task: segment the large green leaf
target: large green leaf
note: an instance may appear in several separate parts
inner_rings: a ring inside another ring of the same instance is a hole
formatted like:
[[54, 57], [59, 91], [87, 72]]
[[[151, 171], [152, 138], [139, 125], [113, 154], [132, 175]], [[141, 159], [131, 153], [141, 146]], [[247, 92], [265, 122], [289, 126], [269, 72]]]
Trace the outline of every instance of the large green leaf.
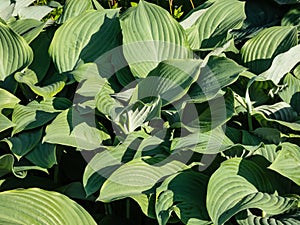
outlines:
[[215, 154], [226, 150], [231, 148], [234, 144], [225, 134], [225, 133], [221, 127], [217, 127], [217, 128], [211, 130], [207, 132], [197, 132], [187, 135], [188, 136], [178, 137], [173, 139], [171, 147], [171, 151], [184, 150], [192, 150], [192, 151], [204, 154]]
[[[71, 71], [80, 63], [84, 62], [84, 63], [96, 61], [100, 63], [104, 59], [100, 57], [106, 52], [117, 46], [118, 42], [117, 39], [117, 35], [120, 31], [118, 15], [119, 10], [104, 10], [102, 11], [89, 11], [82, 14], [69, 20], [65, 23], [56, 31], [49, 49], [49, 52], [53, 60], [55, 65], [60, 73]], [[66, 41], [61, 42], [67, 37]]]
[[156, 206], [155, 204], [157, 218], [160, 225], [166, 225], [172, 212], [174, 211], [181, 221], [185, 224], [211, 224], [205, 205], [205, 197], [206, 189], [208, 181], [208, 177], [200, 173], [195, 172], [191, 171], [184, 171], [171, 176], [166, 179], [156, 190]]
[[294, 200], [273, 195], [268, 194], [274, 191], [269, 179], [265, 172], [259, 165], [252, 161], [240, 158], [232, 158], [222, 163], [220, 168], [218, 168], [210, 178], [208, 185], [207, 198], [207, 210], [214, 224], [219, 225], [223, 224], [235, 214], [244, 209], [249, 208], [259, 208], [271, 214], [278, 214], [290, 208], [294, 204]]
[[265, 77], [267, 80], [271, 80], [276, 84], [278, 84], [285, 74], [292, 70], [292, 68], [296, 66], [300, 61], [300, 45], [296, 45], [296, 46], [291, 48], [287, 51], [276, 56], [273, 61], [271, 67], [259, 76]]
[[286, 142], [281, 144], [281, 149], [278, 154], [274, 161], [269, 167], [271, 169], [292, 180], [293, 181], [298, 185], [300, 185], [300, 149], [298, 145], [293, 144]]
[[62, 98], [53, 98], [52, 100], [39, 102], [35, 101], [30, 102], [27, 106], [19, 105], [18, 103], [14, 109], [12, 116], [12, 122], [16, 124], [13, 130], [13, 134], [19, 133], [23, 130], [33, 129], [41, 126], [47, 123], [53, 119], [58, 113], [67, 108], [70, 107], [71, 103], [68, 99]]
[[20, 99], [18, 98], [14, 95], [7, 91], [7, 90], [0, 88], [0, 113], [2, 109], [7, 108], [11, 108], [11, 109], [15, 107], [16, 104], [20, 102]]
[[159, 96], [162, 100], [163, 106], [170, 104], [179, 99], [183, 97], [187, 92], [192, 83], [196, 81], [200, 73], [201, 60], [185, 59], [186, 60], [179, 59], [174, 60], [167, 60], [160, 63], [155, 69], [150, 72], [146, 78], [142, 79], [138, 83], [134, 94], [136, 95], [133, 99], [140, 99], [140, 100], [151, 97], [157, 97]]
[[273, 60], [278, 54], [288, 51], [293, 46], [297, 45], [297, 30], [295, 27], [283, 26], [273, 26], [275, 27], [267, 28], [260, 32], [254, 37], [247, 41], [244, 45], [241, 50], [241, 54], [243, 63], [253, 72], [257, 74], [262, 73], [270, 67]]
[[17, 20], [11, 23], [9, 23], [9, 25], [14, 31], [20, 35], [29, 43], [33, 41], [42, 31], [45, 25], [45, 23], [38, 20], [32, 19], [20, 19], [22, 20]]
[[145, 160], [139, 158], [135, 159], [129, 162], [122, 165], [113, 172], [107, 179], [103, 184], [100, 190], [100, 194], [98, 200], [106, 202], [127, 197], [133, 195], [141, 194], [146, 191], [151, 189], [155, 185], [162, 180], [168, 176], [188, 168], [184, 163], [176, 160], [172, 160], [172, 157], [164, 159], [162, 162], [158, 157], [151, 160], [157, 161], [158, 158], [160, 162], [148, 164]]
[[38, 224], [42, 225], [51, 224], [61, 225], [72, 224], [77, 224], [96, 225], [96, 223], [86, 210], [77, 203], [65, 196], [56, 192], [48, 191], [36, 188], [29, 189], [19, 189], [6, 191], [0, 193], [0, 223], [5, 224]]
[[295, 7], [297, 8], [291, 8], [284, 16], [281, 21], [281, 25], [284, 26], [297, 26], [299, 31], [300, 27], [300, 16], [299, 18], [300, 12], [300, 8], [298, 7], [299, 8]]
[[56, 158], [56, 145], [51, 144], [47, 143], [43, 143], [39, 142], [37, 146], [24, 156], [27, 159], [35, 165], [36, 165], [43, 168], [50, 168], [55, 164], [57, 163]]
[[0, 23], [0, 66], [1, 64], [0, 71], [0, 81], [4, 81], [5, 78], [17, 71], [23, 69], [31, 63], [33, 59], [33, 53], [31, 49], [27, 43], [22, 37], [17, 34], [6, 25]]
[[121, 130], [120, 131], [121, 133], [126, 134], [133, 132], [136, 129], [142, 125], [146, 122], [156, 117], [160, 117], [160, 112], [162, 104], [160, 98], [156, 98], [146, 103], [143, 103], [145, 102], [139, 100], [136, 102], [126, 107], [121, 107], [115, 108], [116, 112], [112, 117], [113, 122], [117, 124]]
[[94, 121], [89, 121], [94, 118], [89, 118], [90, 114], [87, 119], [85, 117], [81, 117], [79, 113], [78, 113], [74, 107], [69, 109], [65, 110], [58, 115], [46, 128], [46, 134], [43, 139], [43, 143], [44, 142], [55, 144], [58, 144], [76, 147], [80, 149], [91, 150], [98, 148], [102, 142], [101, 135], [101, 131], [99, 130], [91, 124]]
[[15, 124], [5, 116], [4, 115], [0, 113], [0, 132], [1, 132], [15, 126]]
[[217, 1], [200, 16], [193, 26], [187, 29], [188, 39], [192, 49], [203, 49], [201, 50], [209, 49], [213, 49], [223, 44], [230, 38], [229, 31], [232, 29], [239, 28], [246, 17], [244, 10], [245, 3], [239, 1], [233, 0], [228, 0], [226, 1]]
[[205, 102], [211, 99], [216, 96], [219, 91], [223, 88], [231, 84], [237, 80], [239, 75], [243, 71], [247, 69], [243, 67], [232, 60], [225, 57], [214, 56], [210, 56], [206, 64], [202, 69], [197, 81], [192, 85], [188, 93], [190, 97], [192, 102], [196, 102], [198, 103]]
[[10, 149], [14, 154], [16, 157], [20, 158], [35, 148], [40, 141], [42, 137], [42, 130], [40, 129], [38, 130], [20, 133], [18, 136], [16, 136], [8, 138], [1, 140], [7, 143]]
[[171, 16], [167, 11], [156, 5], [146, 2], [142, 0], [137, 7], [135, 7], [122, 17], [121, 23], [123, 36], [123, 45], [124, 55], [133, 74], [138, 77], [146, 77], [149, 72], [157, 66], [159, 62], [168, 59], [175, 59], [192, 58], [192, 53], [189, 49], [183, 28]]
[[63, 8], [63, 12], [60, 18], [59, 17], [59, 22], [62, 23], [66, 22], [67, 20], [77, 16], [86, 11], [89, 10], [93, 9], [93, 5], [91, 0], [66, 0]]
[[213, 99], [207, 102], [201, 103], [200, 104], [188, 103], [184, 106], [182, 114], [182, 121], [184, 125], [188, 127], [189, 130], [194, 130], [196, 131], [200, 130], [204, 132], [208, 131], [222, 125], [230, 119], [235, 113], [234, 102], [235, 104], [234, 98], [234, 94], [229, 88], [226, 93], [222, 96]]

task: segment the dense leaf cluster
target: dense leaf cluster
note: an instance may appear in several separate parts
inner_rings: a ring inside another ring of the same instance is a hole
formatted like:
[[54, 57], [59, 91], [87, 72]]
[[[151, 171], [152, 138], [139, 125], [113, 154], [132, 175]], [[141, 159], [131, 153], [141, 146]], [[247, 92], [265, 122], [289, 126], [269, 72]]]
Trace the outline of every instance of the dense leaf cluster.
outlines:
[[[207, 0], [191, 11], [179, 22], [161, 6], [141, 0], [123, 12], [118, 9], [104, 9], [97, 0], [66, 0], [64, 5], [54, 2], [18, 1], [3, 0], [0, 4], [0, 215], [0, 224], [126, 224], [155, 224], [164, 225], [170, 222], [191, 225], [212, 224], [216, 225], [229, 224], [249, 225], [272, 224], [296, 225], [300, 223], [300, 54], [299, 36], [300, 22], [300, 0], [254, 0], [249, 1], [227, 0]], [[149, 220], [133, 211], [138, 208]], [[116, 218], [116, 213], [125, 219]]]

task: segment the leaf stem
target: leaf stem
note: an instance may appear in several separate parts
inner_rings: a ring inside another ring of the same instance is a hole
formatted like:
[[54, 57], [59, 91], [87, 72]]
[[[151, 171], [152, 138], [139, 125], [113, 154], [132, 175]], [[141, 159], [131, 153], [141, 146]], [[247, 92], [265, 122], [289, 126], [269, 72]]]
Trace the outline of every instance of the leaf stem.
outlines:
[[193, 1], [194, 0], [190, 0], [190, 2], [192, 6], [193, 10], [195, 7]]

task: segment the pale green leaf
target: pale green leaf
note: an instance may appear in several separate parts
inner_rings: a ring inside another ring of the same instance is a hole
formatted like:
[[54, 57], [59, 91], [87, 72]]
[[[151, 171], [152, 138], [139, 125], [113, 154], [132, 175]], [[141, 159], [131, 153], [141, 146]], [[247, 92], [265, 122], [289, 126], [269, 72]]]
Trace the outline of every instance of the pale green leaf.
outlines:
[[213, 49], [223, 44], [230, 39], [229, 31], [232, 29], [239, 28], [246, 17], [244, 10], [245, 3], [240, 1], [232, 0], [226, 1], [217, 1], [204, 12], [197, 20], [192, 27], [187, 29], [188, 38], [190, 45], [192, 49], [201, 50]]
[[20, 99], [6, 90], [1, 88], [0, 89], [0, 113], [2, 109], [6, 108], [10, 108], [10, 109], [14, 108], [16, 104], [20, 102]]
[[19, 19], [21, 20], [17, 20], [11, 23], [9, 23], [9, 25], [14, 31], [20, 35], [29, 43], [31, 43], [42, 31], [45, 25], [45, 23], [35, 19]]
[[1, 132], [15, 126], [15, 123], [14, 123], [5, 116], [4, 115], [0, 113], [0, 132]]
[[[271, 65], [274, 58], [281, 53], [285, 52], [297, 44], [297, 29], [293, 27], [275, 26], [270, 28], [265, 29], [260, 32], [254, 37], [247, 41], [242, 48], [241, 51], [242, 62], [253, 72], [257, 74], [261, 73], [267, 70]], [[279, 69], [283, 70], [284, 66]]]
[[[69, 20], [60, 27], [55, 33], [50, 46], [49, 51], [55, 65], [60, 73], [71, 71], [80, 63], [96, 62], [100, 64], [104, 62], [107, 56], [101, 56], [106, 52], [110, 50], [118, 45], [117, 35], [120, 31], [118, 15], [119, 10], [104, 10], [102, 11], [88, 11]], [[65, 40], [67, 36], [67, 40], [62, 42], [61, 40]]]
[[186, 36], [182, 27], [178, 23], [167, 11], [160, 7], [151, 3], [146, 2], [142, 0], [137, 7], [133, 7], [130, 11], [122, 17], [121, 24], [123, 36], [123, 45], [124, 55], [133, 74], [137, 77], [144, 77], [162, 61], [168, 59], [175, 59], [192, 58], [192, 53], [189, 49], [187, 42]]
[[0, 66], [1, 64], [0, 71], [0, 81], [4, 81], [6, 77], [7, 77], [17, 71], [23, 69], [31, 63], [33, 59], [33, 53], [31, 49], [25, 40], [20, 36], [13, 31], [6, 25], [0, 23]]
[[50, 100], [58, 93], [63, 89], [65, 85], [66, 78], [65, 76], [61, 76], [55, 75], [57, 76], [53, 76], [46, 82], [51, 82], [50, 84], [42, 87], [36, 85], [37, 81], [38, 83], [38, 78], [33, 70], [28, 69], [22, 73], [21, 72], [17, 72], [14, 76], [16, 81], [20, 83], [23, 83], [29, 86], [32, 91], [38, 95], [42, 96], [45, 100]]
[[92, 117], [84, 118], [86, 117], [81, 117], [79, 113], [74, 109], [67, 109], [60, 113], [46, 128], [46, 134], [43, 139], [43, 142], [45, 142], [54, 144], [58, 144], [76, 147], [80, 149], [91, 150], [96, 149], [101, 146], [102, 141], [101, 136], [101, 131], [95, 127], [89, 124], [94, 122]]
[[36, 188], [29, 189], [19, 189], [6, 191], [0, 193], [0, 224], [12, 224], [16, 225], [27, 224], [54, 224], [58, 225], [75, 224], [96, 225], [96, 223], [86, 210], [77, 203], [64, 195], [52, 191], [48, 191]]
[[269, 167], [271, 169], [292, 180], [293, 181], [298, 185], [300, 185], [300, 149], [298, 145], [293, 144], [285, 142], [281, 144], [281, 149], [278, 154], [274, 161]]
[[273, 61], [271, 67], [260, 75], [260, 76], [264, 77], [268, 80], [272, 80], [275, 84], [278, 84], [285, 74], [292, 70], [292, 68], [296, 66], [300, 61], [300, 45], [296, 45], [295, 47], [292, 47], [287, 51], [276, 56]]
[[176, 60], [167, 60], [160, 63], [155, 69], [150, 72], [146, 78], [140, 80], [138, 84], [135, 91], [133, 100], [138, 99], [142, 100], [143, 99], [151, 97], [160, 97], [162, 100], [163, 106], [170, 104], [179, 99], [183, 97], [187, 92], [192, 83], [196, 81], [200, 73], [201, 60], [185, 59], [186, 60], [178, 59]]
[[86, 11], [89, 10], [93, 9], [93, 5], [91, 0], [66, 0], [64, 4], [63, 11], [63, 12], [60, 18], [59, 19], [59, 23], [63, 23], [67, 21], [67, 20], [77, 16]]
[[[234, 158], [225, 161], [221, 165], [210, 178], [208, 185], [207, 198], [207, 202], [206, 204], [208, 212], [214, 224], [219, 225], [223, 224], [233, 215], [243, 209], [243, 201], [251, 196], [255, 199], [256, 197], [260, 198], [265, 193], [258, 193], [261, 192], [265, 192], [269, 193], [273, 191], [271, 184], [267, 176], [261, 167], [252, 161], [240, 158]], [[256, 206], [251, 200], [247, 203], [249, 204], [253, 203], [257, 208], [261, 207], [259, 202]], [[250, 208], [253, 208], [252, 204]]]
[[231, 84], [237, 80], [240, 73], [246, 70], [246, 68], [242, 67], [232, 60], [225, 57], [210, 56], [205, 66], [201, 70], [200, 74], [197, 81], [193, 84], [188, 92], [192, 102], [196, 102], [198, 103], [205, 102], [215, 97], [220, 90], [225, 87]]
[[125, 197], [140, 194], [145, 191], [149, 190], [156, 184], [161, 181], [168, 176], [188, 168], [185, 164], [179, 161], [174, 160], [167, 158], [155, 164], [150, 164], [146, 163], [143, 159], [139, 158], [131, 161], [122, 165], [114, 171], [112, 173], [103, 184], [100, 190], [100, 194], [98, 200], [105, 202], [125, 198]]

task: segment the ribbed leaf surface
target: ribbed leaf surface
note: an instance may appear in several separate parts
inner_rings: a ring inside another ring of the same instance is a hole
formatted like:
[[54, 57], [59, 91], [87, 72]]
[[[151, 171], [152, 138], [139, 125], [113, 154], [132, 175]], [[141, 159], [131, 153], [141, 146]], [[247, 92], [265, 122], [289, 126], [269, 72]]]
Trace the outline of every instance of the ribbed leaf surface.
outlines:
[[262, 169], [255, 162], [240, 158], [234, 158], [223, 162], [220, 168], [216, 170], [214, 174], [211, 177], [208, 184], [207, 199], [207, 210], [214, 224], [220, 225], [226, 222], [229, 218], [242, 209], [239, 204], [252, 193], [254, 197], [259, 191], [268, 192], [272, 192], [272, 187], [268, 178]]
[[133, 74], [138, 77], [146, 77], [148, 73], [158, 65], [158, 63], [164, 60], [169, 59], [185, 58], [192, 57], [192, 54], [189, 49], [183, 28], [171, 16], [167, 11], [156, 5], [146, 2], [142, 0], [137, 7], [132, 8], [130, 12], [123, 16], [121, 23], [123, 36], [123, 48], [125, 57]]
[[[102, 11], [89, 11], [82, 14], [69, 20], [65, 23], [56, 31], [49, 49], [49, 52], [59, 72], [61, 73], [73, 70], [79, 62], [92, 62], [97, 60], [101, 60], [101, 55], [110, 50], [117, 45], [117, 35], [120, 31], [118, 15], [118, 10], [106, 10]], [[63, 42], [60, 40], [67, 40]]]
[[64, 195], [58, 193], [35, 188], [29, 189], [21, 189], [5, 191], [0, 193], [0, 224], [11, 224], [18, 225], [25, 224], [48, 225], [46, 224], [66, 225], [77, 224], [96, 225], [96, 223], [86, 210], [78, 204]]
[[262, 31], [257, 35], [249, 40], [245, 43], [241, 50], [241, 54], [243, 63], [253, 72], [257, 74], [261, 73], [268, 69], [271, 65], [273, 59], [279, 54], [285, 52], [297, 44], [297, 30], [295, 27], [273, 26], [275, 27], [268, 28]]
[[0, 81], [4, 81], [4, 79], [15, 72], [24, 68], [32, 62], [33, 58], [33, 53], [31, 49], [25, 40], [13, 31], [6, 25], [0, 23], [0, 66], [1, 64], [0, 71]]
[[246, 17], [244, 10], [245, 3], [239, 1], [233, 0], [228, 0], [226, 1], [217, 1], [201, 15], [194, 25], [187, 30], [188, 38], [190, 44], [192, 49], [212, 49], [221, 45], [225, 43], [229, 36], [229, 29], [239, 28]]
[[292, 180], [293, 181], [298, 185], [300, 185], [300, 150], [299, 146], [294, 144], [288, 143], [282, 143], [281, 146], [282, 146], [282, 150], [280, 150], [278, 155], [270, 166], [269, 168]]

